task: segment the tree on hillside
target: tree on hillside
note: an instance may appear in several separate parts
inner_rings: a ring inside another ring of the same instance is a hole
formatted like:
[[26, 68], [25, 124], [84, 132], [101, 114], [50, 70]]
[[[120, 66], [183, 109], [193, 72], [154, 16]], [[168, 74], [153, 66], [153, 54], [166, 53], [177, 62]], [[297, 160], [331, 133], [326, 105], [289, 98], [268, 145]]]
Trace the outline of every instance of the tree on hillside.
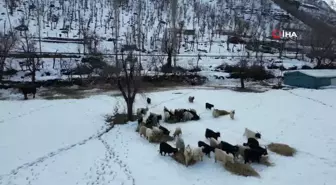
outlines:
[[33, 38], [33, 35], [29, 34], [28, 31], [25, 31], [21, 43], [21, 48], [24, 53], [26, 57], [26, 65], [28, 68], [31, 74], [31, 79], [33, 83], [36, 81], [36, 72], [38, 68], [39, 64], [39, 60], [35, 61], [36, 58], [37, 60], [36, 49], [37, 51], [36, 42]]
[[163, 44], [163, 49], [164, 51], [167, 55], [167, 61], [162, 67], [162, 71], [165, 73], [171, 73], [172, 71], [172, 60], [174, 47], [172, 43], [171, 44], [169, 37], [171, 36], [167, 36], [162, 40]]
[[245, 79], [248, 66], [248, 62], [247, 59], [243, 58], [239, 61], [238, 66], [239, 71], [238, 73], [240, 78], [241, 88], [244, 89], [245, 87]]
[[7, 6], [9, 10], [9, 14], [13, 16], [14, 11], [16, 7], [17, 8], [19, 6], [17, 5], [21, 3], [20, 0], [5, 0]]
[[7, 33], [7, 34], [0, 32], [0, 81], [2, 81], [4, 69], [5, 67], [7, 57], [8, 59], [8, 55], [10, 51], [10, 50], [14, 48], [18, 40], [18, 38], [16, 35], [16, 33], [10, 32]]
[[177, 46], [177, 32], [176, 23], [177, 19], [178, 5], [178, 0], [172, 0], [171, 3], [171, 21], [172, 27], [171, 27], [173, 31], [172, 32], [171, 38], [172, 50], [174, 57], [174, 67], [176, 67], [176, 62]]
[[330, 59], [333, 61], [334, 56], [336, 52], [336, 40], [332, 38], [328, 37], [324, 35], [313, 32], [311, 32], [309, 42], [310, 42], [311, 50], [309, 54], [307, 55], [314, 61], [316, 58], [317, 62], [317, 66], [320, 66], [326, 64]]

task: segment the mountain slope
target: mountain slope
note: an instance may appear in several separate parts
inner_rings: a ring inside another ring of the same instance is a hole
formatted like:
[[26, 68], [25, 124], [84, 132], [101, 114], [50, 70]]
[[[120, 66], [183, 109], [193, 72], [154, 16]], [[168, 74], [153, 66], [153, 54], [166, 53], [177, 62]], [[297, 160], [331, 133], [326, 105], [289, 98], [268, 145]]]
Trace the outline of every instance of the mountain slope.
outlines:
[[335, 10], [336, 10], [336, 0], [324, 0], [329, 6]]

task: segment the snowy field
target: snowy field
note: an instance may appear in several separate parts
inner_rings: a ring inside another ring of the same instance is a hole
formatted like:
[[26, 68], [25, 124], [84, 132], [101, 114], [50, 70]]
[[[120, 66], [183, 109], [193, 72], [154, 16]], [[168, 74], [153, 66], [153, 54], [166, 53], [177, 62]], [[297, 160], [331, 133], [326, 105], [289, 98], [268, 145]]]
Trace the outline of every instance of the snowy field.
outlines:
[[[205, 140], [204, 133], [206, 128], [220, 131], [222, 135], [221, 139], [234, 144], [242, 144], [245, 140], [242, 135], [245, 127], [262, 132], [263, 138], [260, 144], [267, 144], [271, 142], [279, 142], [288, 144], [298, 149], [298, 154], [294, 158], [280, 156], [270, 152], [270, 159], [276, 166], [270, 167], [252, 165], [260, 174], [262, 178], [244, 177], [236, 176], [228, 172], [218, 163], [214, 163], [214, 159], [205, 157], [204, 161], [187, 168], [177, 163], [168, 156], [161, 156], [158, 152], [158, 145], [151, 144], [135, 132], [136, 123], [130, 123], [126, 125], [115, 126], [112, 130], [99, 137], [105, 130], [104, 115], [111, 113], [117, 103], [124, 104], [120, 99], [105, 95], [96, 95], [86, 99], [76, 100], [55, 100], [1, 101], [0, 124], [0, 185], [112, 185], [152, 185], [159, 184], [163, 185], [180, 184], [191, 185], [250, 184], [280, 185], [287, 184], [300, 184], [311, 185], [336, 183], [336, 142], [334, 116], [336, 101], [331, 101], [326, 97], [332, 97], [335, 93], [336, 89], [320, 90], [309, 90], [299, 89], [291, 91], [274, 90], [263, 93], [239, 93], [227, 90], [204, 90], [188, 89], [153, 93], [148, 95], [152, 98], [151, 112], [162, 113], [163, 106], [170, 108], [194, 108], [201, 115], [201, 120], [174, 125], [162, 124], [170, 129], [181, 126], [185, 143], [196, 147], [199, 140]], [[216, 108], [231, 110], [236, 109], [236, 120], [231, 120], [227, 117], [214, 119], [209, 111], [205, 110], [204, 105], [206, 101], [215, 103]], [[138, 97], [136, 101], [136, 107], [141, 107], [145, 105], [144, 97]], [[196, 97], [194, 104], [187, 103], [187, 98], [190, 94]]]

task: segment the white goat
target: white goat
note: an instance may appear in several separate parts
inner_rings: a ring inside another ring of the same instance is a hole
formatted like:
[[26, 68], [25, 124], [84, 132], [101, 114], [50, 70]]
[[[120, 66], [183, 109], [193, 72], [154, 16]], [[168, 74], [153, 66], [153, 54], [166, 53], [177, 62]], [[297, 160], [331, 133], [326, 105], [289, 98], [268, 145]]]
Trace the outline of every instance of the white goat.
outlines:
[[185, 145], [184, 140], [180, 137], [178, 136], [176, 140], [176, 148], [180, 150], [184, 151], [185, 147]]
[[210, 146], [216, 148], [217, 148], [219, 143], [218, 142], [216, 139], [212, 138], [210, 138]]
[[157, 127], [155, 125], [153, 128], [152, 126], [153, 133], [157, 135], [159, 135], [163, 133], [163, 131]]
[[192, 156], [195, 161], [203, 161], [204, 152], [203, 154], [202, 149], [202, 147], [195, 147], [197, 148], [193, 148], [192, 151]]
[[234, 156], [232, 154], [228, 154], [220, 149], [216, 148], [215, 149], [215, 162], [220, 161], [225, 165], [228, 161], [232, 163], [234, 163]]
[[182, 134], [181, 128], [179, 127], [178, 126], [175, 130], [174, 134], [173, 132], [173, 137], [174, 137], [178, 136]]
[[139, 130], [139, 133], [141, 137], [142, 135], [146, 137], [146, 131], [147, 127], [143, 126], [141, 126]]
[[244, 157], [244, 153], [245, 149], [249, 149], [249, 147], [241, 145], [238, 145], [239, 148], [238, 153], [243, 159]]
[[247, 139], [250, 138], [260, 139], [261, 138], [261, 134], [259, 132], [255, 132], [247, 128], [245, 128], [245, 131], [243, 135], [244, 137], [245, 135]]
[[188, 121], [192, 119], [193, 118], [193, 114], [188, 111], [185, 111], [183, 114], [183, 119], [184, 121]]
[[146, 137], [149, 142], [151, 142], [153, 137], [153, 130], [149, 128], [147, 128], [146, 131]]
[[190, 145], [187, 145], [187, 146], [184, 151], [185, 163], [188, 168], [189, 164], [190, 161], [193, 157], [192, 153], [192, 149], [191, 149]]

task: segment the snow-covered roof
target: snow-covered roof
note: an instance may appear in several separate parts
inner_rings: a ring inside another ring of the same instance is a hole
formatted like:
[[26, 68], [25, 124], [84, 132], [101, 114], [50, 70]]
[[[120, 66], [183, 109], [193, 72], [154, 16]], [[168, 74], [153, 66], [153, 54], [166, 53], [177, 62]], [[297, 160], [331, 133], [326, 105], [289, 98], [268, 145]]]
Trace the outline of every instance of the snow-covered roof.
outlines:
[[309, 76], [316, 77], [336, 77], [336, 70], [328, 69], [321, 69], [319, 70], [315, 69], [313, 70], [297, 70], [288, 72], [288, 73], [295, 72], [300, 72]]

